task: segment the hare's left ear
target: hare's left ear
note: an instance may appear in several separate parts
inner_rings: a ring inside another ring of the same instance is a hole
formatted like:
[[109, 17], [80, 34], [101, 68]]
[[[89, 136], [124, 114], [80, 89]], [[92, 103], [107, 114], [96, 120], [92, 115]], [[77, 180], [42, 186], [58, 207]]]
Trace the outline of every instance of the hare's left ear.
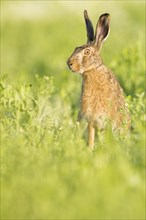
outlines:
[[86, 10], [84, 10], [84, 16], [86, 25], [87, 35], [87, 43], [93, 42], [94, 38], [94, 31], [92, 23], [88, 16], [88, 14]]
[[110, 21], [110, 15], [106, 13], [104, 14], [102, 14], [99, 18], [96, 28], [95, 42], [94, 43], [97, 47], [99, 50], [102, 44], [102, 42], [104, 42], [107, 38], [109, 34], [110, 29], [109, 25]]

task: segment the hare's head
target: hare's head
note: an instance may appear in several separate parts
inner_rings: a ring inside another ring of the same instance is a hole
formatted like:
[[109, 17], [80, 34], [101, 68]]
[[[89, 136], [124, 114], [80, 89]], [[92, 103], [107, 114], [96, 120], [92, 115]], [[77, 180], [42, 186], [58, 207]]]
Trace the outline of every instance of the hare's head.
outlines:
[[71, 56], [68, 58], [67, 63], [69, 68], [74, 72], [76, 72], [82, 74], [86, 71], [93, 68], [96, 68], [102, 65], [102, 63], [101, 59], [99, 55], [99, 52], [103, 42], [105, 41], [108, 36], [109, 32], [110, 28], [109, 30], [110, 15], [106, 13], [101, 15], [98, 20], [96, 28], [95, 35], [94, 36], [94, 31], [92, 23], [89, 18], [86, 9], [84, 12], [84, 16], [86, 25], [87, 35], [87, 44], [77, 47], [75, 49]]

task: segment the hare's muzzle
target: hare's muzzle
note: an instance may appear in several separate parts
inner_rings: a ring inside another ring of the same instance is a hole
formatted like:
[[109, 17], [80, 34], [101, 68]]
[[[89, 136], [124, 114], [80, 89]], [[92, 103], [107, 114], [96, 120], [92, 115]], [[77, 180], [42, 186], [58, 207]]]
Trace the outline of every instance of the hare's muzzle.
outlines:
[[70, 69], [72, 68], [70, 67], [74, 64], [73, 63], [70, 58], [67, 60], [67, 64]]

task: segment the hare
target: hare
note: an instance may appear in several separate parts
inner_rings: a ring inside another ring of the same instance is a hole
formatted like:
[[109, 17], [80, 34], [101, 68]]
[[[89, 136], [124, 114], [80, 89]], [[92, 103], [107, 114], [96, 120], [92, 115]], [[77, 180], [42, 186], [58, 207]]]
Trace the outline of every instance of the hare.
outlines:
[[89, 19], [88, 14], [86, 10], [84, 10], [84, 16], [86, 25], [87, 35], [87, 44], [75, 48], [75, 49], [71, 56], [68, 58], [67, 63], [68, 67], [74, 72], [81, 74], [82, 78], [82, 82], [81, 103], [81, 108], [78, 117], [79, 122], [82, 118], [87, 120], [88, 124], [88, 144], [91, 149], [93, 149], [94, 145], [95, 128], [104, 129], [108, 121], [109, 121], [113, 130], [117, 130], [119, 131], [123, 129], [123, 127], [128, 128], [130, 127], [130, 118], [127, 106], [126, 105], [123, 90], [120, 85], [116, 78], [110, 69], [109, 69], [104, 65], [100, 56], [100, 50], [104, 41], [106, 40], [109, 34], [110, 28], [109, 26], [110, 22], [110, 15], [107, 13], [101, 15], [98, 20], [96, 28], [95, 35], [91, 20]]

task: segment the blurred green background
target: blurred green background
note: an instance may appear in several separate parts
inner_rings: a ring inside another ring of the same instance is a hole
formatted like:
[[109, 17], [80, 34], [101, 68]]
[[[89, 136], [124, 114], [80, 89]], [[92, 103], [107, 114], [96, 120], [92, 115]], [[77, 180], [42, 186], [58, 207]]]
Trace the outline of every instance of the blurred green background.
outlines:
[[[1, 1], [1, 117], [1, 141], [2, 145], [1, 152], [1, 219], [112, 219], [138, 220], [145, 219], [145, 152], [144, 143], [145, 139], [144, 130], [146, 117], [144, 103], [145, 99], [144, 88], [145, 79], [144, 75], [145, 69], [145, 1]], [[71, 73], [67, 68], [66, 61], [76, 46], [86, 43], [86, 32], [83, 15], [83, 9], [87, 9], [95, 28], [98, 17], [103, 13], [111, 13], [111, 29], [110, 36], [104, 44], [101, 53], [104, 63], [114, 71], [125, 91], [132, 118], [133, 132], [124, 140], [118, 140], [107, 130], [103, 141], [96, 140], [95, 149], [92, 153], [87, 149], [84, 134], [86, 123], [82, 123], [80, 127], [76, 126], [76, 120], [79, 108], [79, 100], [81, 88], [81, 79], [79, 75]]]

